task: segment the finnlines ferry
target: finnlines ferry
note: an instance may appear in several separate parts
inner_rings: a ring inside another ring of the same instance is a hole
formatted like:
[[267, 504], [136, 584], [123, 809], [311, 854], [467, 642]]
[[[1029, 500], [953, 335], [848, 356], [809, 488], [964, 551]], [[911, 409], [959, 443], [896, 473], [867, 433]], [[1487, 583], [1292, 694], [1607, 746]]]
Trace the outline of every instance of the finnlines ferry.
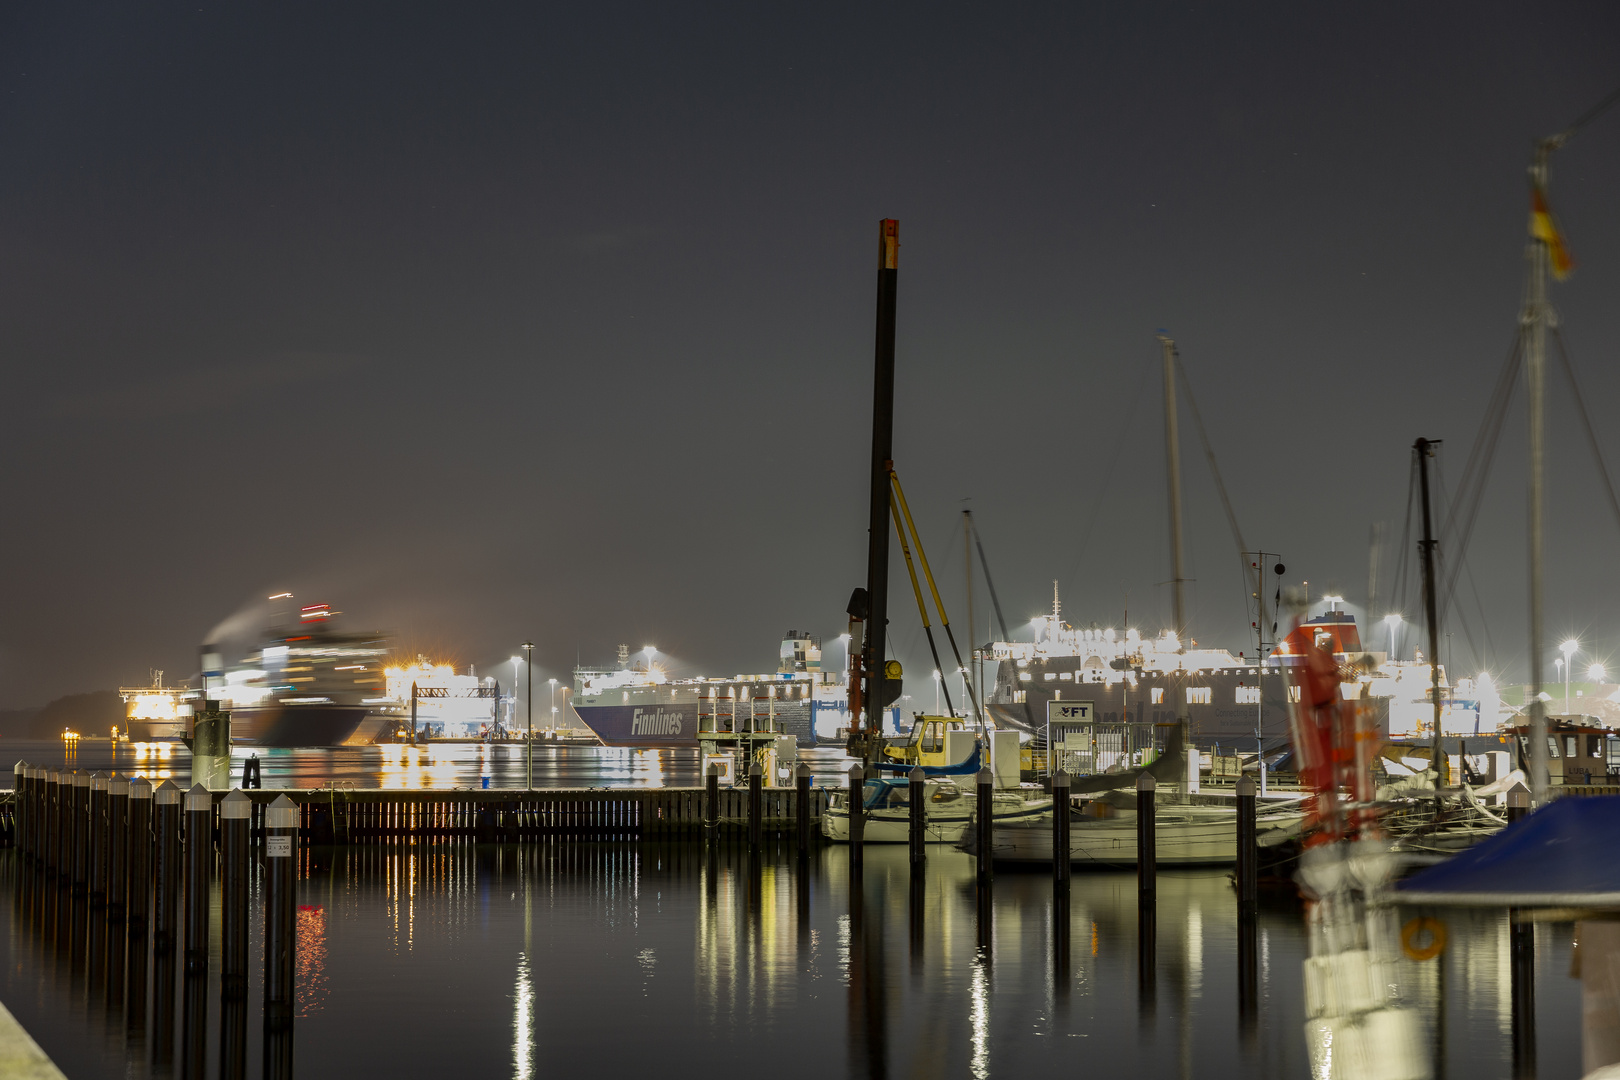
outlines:
[[[628, 646], [620, 645], [617, 665], [612, 668], [575, 668], [572, 705], [581, 722], [609, 747], [696, 748], [699, 716], [742, 721], [750, 717], [773, 720], [802, 747], [843, 744], [850, 726], [846, 682], [838, 673], [821, 671], [821, 641], [805, 631], [789, 630], [782, 640], [776, 673], [672, 679], [656, 661], [656, 651], [650, 648], [632, 658]], [[891, 734], [898, 732], [899, 707], [892, 707], [885, 716], [885, 729]]]

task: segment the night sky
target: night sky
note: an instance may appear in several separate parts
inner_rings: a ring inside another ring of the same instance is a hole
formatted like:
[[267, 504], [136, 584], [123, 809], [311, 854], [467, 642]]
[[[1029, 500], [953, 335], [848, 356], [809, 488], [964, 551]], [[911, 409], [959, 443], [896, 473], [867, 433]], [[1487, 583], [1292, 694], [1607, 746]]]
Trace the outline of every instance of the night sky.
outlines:
[[[850, 588], [863, 583], [878, 219], [900, 219], [896, 462], [956, 618], [963, 620], [960, 511], [974, 509], [1009, 623], [1048, 609], [1056, 577], [1072, 622], [1159, 627], [1170, 610], [1157, 330], [1175, 336], [1247, 541], [1283, 554], [1290, 582], [1366, 604], [1370, 528], [1387, 521], [1385, 574], [1397, 559], [1414, 438], [1445, 439], [1440, 465], [1453, 491], [1515, 330], [1523, 280], [1529, 151], [1620, 83], [1620, 11], [1611, 4], [1163, 5], [337, 5], [11, 5], [0, 18], [0, 537], [0, 708], [196, 670], [196, 648], [220, 622], [283, 590], [342, 609], [347, 625], [396, 631], [404, 648], [487, 667], [531, 637], [544, 675], [653, 643], [686, 675], [774, 670], [778, 637], [791, 626], [835, 638]], [[1585, 128], [1554, 160], [1551, 195], [1580, 268], [1553, 291], [1606, 455], [1617, 466], [1620, 109]], [[1620, 662], [1620, 532], [1556, 368], [1550, 370], [1548, 637], [1579, 633], [1591, 658]], [[1470, 649], [1454, 616], [1451, 663], [1526, 676], [1524, 398], [1518, 392], [1468, 555]], [[1252, 656], [1240, 564], [1193, 427], [1182, 432], [1193, 636]], [[930, 666], [903, 578], [891, 599], [895, 647], [915, 676]]]

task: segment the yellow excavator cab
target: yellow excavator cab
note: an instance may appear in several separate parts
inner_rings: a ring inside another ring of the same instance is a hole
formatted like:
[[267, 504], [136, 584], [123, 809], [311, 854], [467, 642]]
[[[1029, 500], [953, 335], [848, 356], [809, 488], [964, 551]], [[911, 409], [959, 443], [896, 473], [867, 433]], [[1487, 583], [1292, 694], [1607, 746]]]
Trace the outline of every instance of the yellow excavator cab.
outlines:
[[975, 729], [971, 721], [965, 718], [916, 714], [910, 734], [905, 741], [885, 747], [884, 754], [890, 760], [912, 765], [941, 766], [957, 764], [946, 760], [946, 732], [964, 732], [973, 733]]

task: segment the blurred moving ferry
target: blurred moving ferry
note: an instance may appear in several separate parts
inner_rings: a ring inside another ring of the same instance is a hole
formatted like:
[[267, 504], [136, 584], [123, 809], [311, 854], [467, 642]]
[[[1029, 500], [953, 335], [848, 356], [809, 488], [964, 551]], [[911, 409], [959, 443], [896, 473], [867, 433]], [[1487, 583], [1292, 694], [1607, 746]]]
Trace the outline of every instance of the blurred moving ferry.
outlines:
[[[710, 678], [671, 679], [653, 660], [654, 650], [646, 649], [641, 660], [632, 660], [627, 645], [620, 645], [616, 668], [576, 668], [572, 706], [581, 721], [606, 745], [618, 747], [697, 748], [698, 717], [774, 719], [802, 747], [844, 744], [850, 725], [846, 684], [839, 673], [821, 671], [821, 641], [803, 630], [788, 630], [781, 643], [776, 673]], [[896, 706], [886, 710], [885, 731], [897, 734], [901, 710]]]
[[327, 747], [370, 743], [404, 714], [399, 702], [385, 691], [385, 665], [392, 641], [380, 632], [340, 633], [330, 623], [338, 613], [321, 604], [301, 608], [296, 626], [269, 628], [257, 652], [227, 666], [219, 645], [202, 646], [202, 689], [162, 687], [160, 678], [149, 688], [127, 688], [121, 691], [128, 706], [128, 734], [131, 741], [177, 741], [189, 738], [193, 716], [206, 697], [230, 712], [232, 743], [271, 747]]

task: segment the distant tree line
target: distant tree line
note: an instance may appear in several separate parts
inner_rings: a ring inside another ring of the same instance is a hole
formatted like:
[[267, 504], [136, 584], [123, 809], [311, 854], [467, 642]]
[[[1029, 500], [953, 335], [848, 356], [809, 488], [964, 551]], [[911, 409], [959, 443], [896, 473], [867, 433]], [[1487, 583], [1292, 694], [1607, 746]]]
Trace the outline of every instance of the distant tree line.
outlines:
[[64, 730], [70, 729], [81, 734], [106, 736], [114, 725], [123, 728], [126, 717], [126, 706], [116, 690], [106, 690], [61, 697], [38, 709], [0, 710], [0, 737], [16, 739], [58, 739]]

